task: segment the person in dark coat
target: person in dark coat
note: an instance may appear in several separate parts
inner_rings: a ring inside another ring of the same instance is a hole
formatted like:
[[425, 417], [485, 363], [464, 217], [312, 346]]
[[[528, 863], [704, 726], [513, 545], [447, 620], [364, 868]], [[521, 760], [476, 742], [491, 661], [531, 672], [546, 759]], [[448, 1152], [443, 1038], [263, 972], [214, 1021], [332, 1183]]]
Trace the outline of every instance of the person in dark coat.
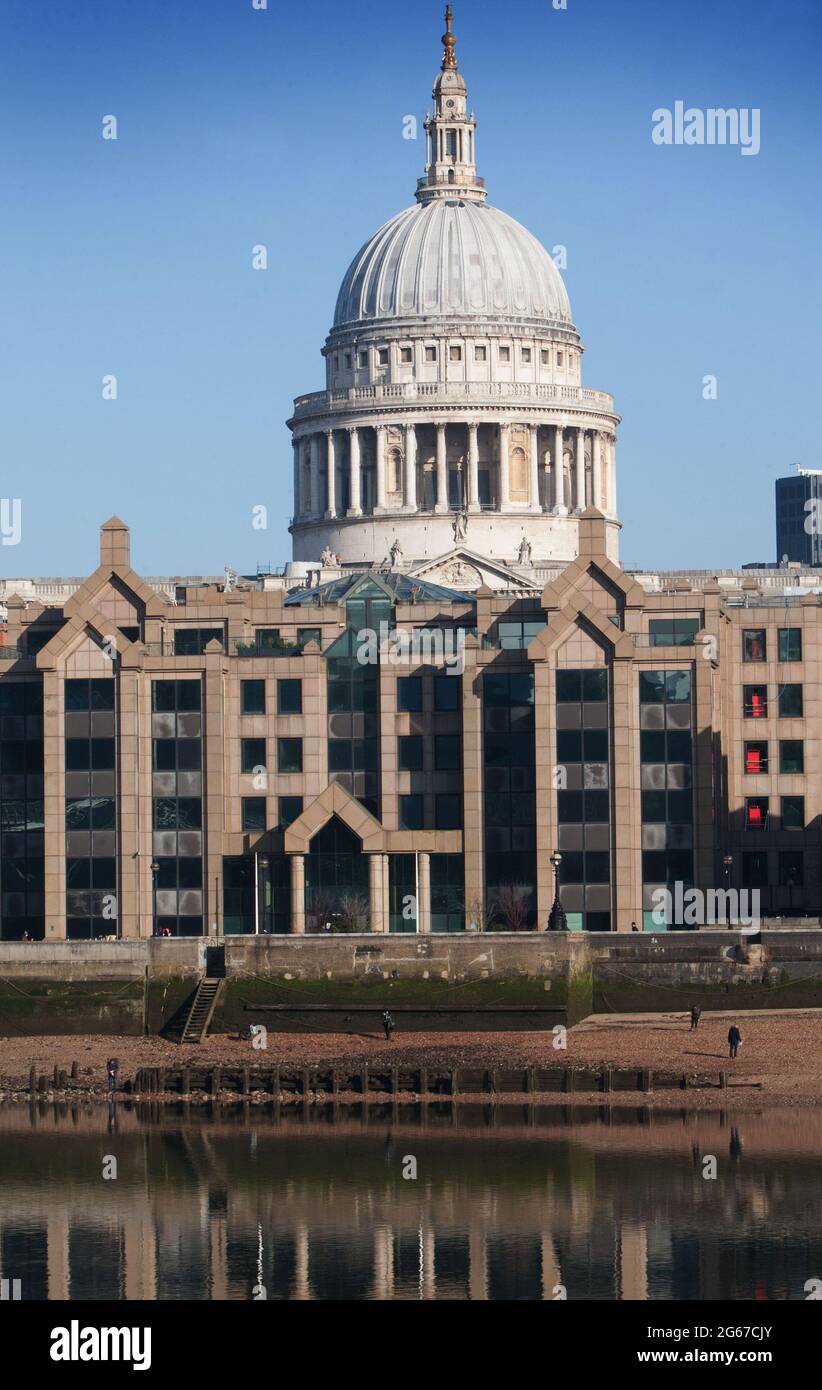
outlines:
[[698, 1026], [701, 1015], [701, 1006], [693, 1005], [690, 1011], [690, 1030], [695, 1032]]
[[736, 1058], [739, 1046], [742, 1040], [740, 1031], [736, 1024], [732, 1024], [728, 1032], [729, 1056], [732, 1059]]
[[119, 1065], [117, 1059], [111, 1058], [107, 1062], [107, 1073], [108, 1089], [109, 1093], [116, 1092], [118, 1084], [118, 1075]]
[[382, 1022], [385, 1034], [386, 1040], [392, 1040], [392, 1036], [395, 1025], [393, 1018], [387, 1008], [382, 1012]]

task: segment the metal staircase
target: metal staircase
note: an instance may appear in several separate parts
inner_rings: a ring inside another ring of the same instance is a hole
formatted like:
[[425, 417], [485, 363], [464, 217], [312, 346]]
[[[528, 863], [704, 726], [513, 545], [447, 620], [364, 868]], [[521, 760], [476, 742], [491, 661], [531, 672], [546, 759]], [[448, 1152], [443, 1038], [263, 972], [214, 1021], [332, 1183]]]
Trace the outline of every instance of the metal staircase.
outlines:
[[200, 981], [181, 1034], [181, 1044], [200, 1044], [207, 1034], [225, 979], [204, 976]]

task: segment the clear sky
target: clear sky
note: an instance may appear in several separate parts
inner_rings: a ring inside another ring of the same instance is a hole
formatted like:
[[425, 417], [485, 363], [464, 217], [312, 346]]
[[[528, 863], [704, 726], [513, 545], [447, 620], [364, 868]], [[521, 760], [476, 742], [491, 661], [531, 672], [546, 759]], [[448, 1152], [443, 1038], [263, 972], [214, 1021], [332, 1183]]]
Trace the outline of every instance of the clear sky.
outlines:
[[[0, 23], [0, 496], [23, 499], [23, 540], [0, 548], [0, 575], [85, 575], [95, 564], [98, 524], [116, 512], [132, 527], [134, 567], [146, 574], [216, 573], [228, 562], [242, 572], [289, 559], [292, 457], [286, 422], [293, 396], [324, 385], [322, 347], [345, 268], [367, 236], [412, 199], [425, 144], [402, 139], [404, 116], [424, 117], [441, 54], [441, 0], [320, 0], [255, 7], [248, 0], [3, 0]], [[585, 347], [584, 384], [613, 392], [622, 418], [618, 459], [623, 564], [706, 568], [774, 558], [773, 480], [795, 463], [820, 467], [820, 73], [822, 5], [816, 0], [574, 0], [558, 11], [553, 0], [454, 0], [458, 57], [479, 122], [477, 160], [492, 202], [523, 222], [547, 247], [568, 246], [567, 287]], [[651, 139], [653, 110], [693, 105], [761, 110], [761, 151], [745, 157], [738, 147], [656, 146]], [[269, 270], [251, 269], [255, 244], [268, 246]], [[252, 529], [252, 507], [268, 506], [268, 530]], [[102, 399], [102, 378], [117, 375], [118, 400]], [[101, 138], [106, 115], [118, 117], [118, 140]], [[717, 376], [717, 400], [702, 399], [705, 375]]]

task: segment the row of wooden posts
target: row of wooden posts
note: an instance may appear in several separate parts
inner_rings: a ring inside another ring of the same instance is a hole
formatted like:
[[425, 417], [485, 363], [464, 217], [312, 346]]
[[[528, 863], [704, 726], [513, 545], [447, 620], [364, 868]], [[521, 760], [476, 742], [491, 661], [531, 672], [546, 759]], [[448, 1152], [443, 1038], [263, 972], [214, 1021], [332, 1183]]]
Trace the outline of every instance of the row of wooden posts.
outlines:
[[333, 1097], [342, 1095], [403, 1094], [445, 1096], [476, 1094], [536, 1094], [580, 1092], [650, 1092], [663, 1089], [686, 1089], [690, 1086], [705, 1086], [723, 1089], [727, 1086], [727, 1073], [696, 1077], [683, 1073], [610, 1068], [599, 1071], [575, 1068], [481, 1069], [477, 1068], [421, 1069], [369, 1067], [356, 1071], [331, 1067], [293, 1069], [236, 1067], [190, 1068], [141, 1068], [129, 1088], [133, 1094], [168, 1094], [218, 1093], [289, 1095], [327, 1094]]
[[[582, 1092], [649, 1092], [697, 1086], [724, 1089], [729, 1085], [727, 1071], [710, 1076], [646, 1070], [609, 1068], [598, 1070], [568, 1067], [507, 1069], [458, 1068], [446, 1069], [366, 1067], [356, 1071], [332, 1067], [280, 1068], [232, 1067], [139, 1068], [133, 1079], [121, 1082], [117, 1090], [130, 1094], [217, 1094], [221, 1092], [249, 1095], [258, 1092], [274, 1095], [343, 1094], [408, 1094], [444, 1096], [462, 1094], [531, 1094]], [[79, 1066], [75, 1060], [68, 1072], [55, 1064], [51, 1078], [30, 1068], [29, 1087], [31, 1095], [66, 1090], [79, 1082]]]

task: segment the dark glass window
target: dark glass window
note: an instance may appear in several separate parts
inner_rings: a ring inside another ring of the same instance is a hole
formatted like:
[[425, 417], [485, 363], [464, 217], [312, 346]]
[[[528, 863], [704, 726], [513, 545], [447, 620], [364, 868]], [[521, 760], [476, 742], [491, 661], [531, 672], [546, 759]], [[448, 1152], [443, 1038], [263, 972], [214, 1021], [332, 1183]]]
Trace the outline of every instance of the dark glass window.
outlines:
[[462, 803], [461, 796], [457, 794], [440, 794], [435, 797], [435, 829], [459, 829], [462, 824]]
[[423, 769], [423, 740], [421, 735], [399, 736], [398, 743], [398, 763], [400, 771], [418, 771]]
[[222, 627], [214, 628], [193, 628], [189, 629], [179, 628], [174, 629], [174, 652], [175, 656], [202, 655], [208, 643], [215, 640], [223, 646], [224, 634]]
[[463, 930], [465, 913], [464, 904], [464, 871], [463, 856], [459, 854], [432, 854], [430, 859], [431, 933], [454, 932]]
[[779, 885], [783, 887], [802, 887], [804, 883], [804, 856], [802, 851], [780, 851], [778, 861]]
[[694, 638], [700, 627], [699, 619], [693, 618], [686, 618], [664, 617], [649, 620], [649, 646], [660, 646], [693, 645]]
[[278, 798], [278, 818], [279, 828], [284, 829], [294, 822], [303, 812], [303, 798], [299, 796], [286, 796]]
[[241, 714], [247, 715], [265, 714], [265, 681], [261, 679], [246, 679], [240, 681], [241, 691]]
[[516, 922], [517, 927], [533, 927], [536, 922], [536, 853], [534, 698], [533, 671], [529, 670], [502, 672], [487, 670], [482, 678], [483, 700], [483, 730], [485, 878], [486, 910], [498, 924]]
[[298, 628], [297, 633], [297, 641], [298, 645], [302, 650], [309, 642], [314, 641], [321, 646], [322, 633], [320, 628], [312, 627]]
[[247, 831], [264, 831], [266, 827], [266, 797], [243, 797], [242, 802], [242, 830]]
[[448, 771], [459, 770], [461, 763], [461, 741], [458, 735], [436, 735], [434, 742], [434, 766], [436, 771]]
[[782, 796], [781, 801], [781, 821], [783, 830], [805, 830], [805, 800], [803, 796]]
[[458, 676], [437, 673], [434, 680], [434, 707], [436, 711], [457, 711], [460, 706], [461, 680]]
[[113, 711], [115, 707], [115, 681], [110, 678], [96, 678], [94, 679], [68, 679], [64, 684], [65, 711]]
[[397, 690], [398, 710], [402, 712], [420, 712], [422, 708], [422, 682], [420, 676], [410, 676], [397, 678]]
[[424, 826], [424, 803], [422, 795], [416, 794], [399, 796], [399, 829], [404, 830], [422, 830]]
[[298, 773], [303, 771], [303, 743], [301, 738], [279, 738], [278, 742], [277, 765], [279, 773]]
[[527, 648], [531, 641], [546, 625], [544, 619], [536, 619], [527, 621], [499, 620], [497, 624], [497, 632], [499, 645], [502, 650], [523, 650]]
[[803, 686], [799, 683], [780, 686], [778, 694], [779, 718], [801, 718], [803, 714]]
[[768, 856], [766, 851], [758, 851], [756, 852], [745, 852], [742, 856], [742, 883], [744, 888], [760, 888], [768, 886]]
[[152, 682], [152, 707], [155, 712], [195, 712], [201, 709], [201, 683], [199, 679], [191, 680], [160, 680]]
[[389, 858], [389, 927], [390, 933], [405, 934], [417, 931], [417, 901], [416, 856], [412, 854], [391, 854]]
[[241, 771], [245, 774], [253, 773], [257, 768], [266, 766], [266, 740], [262, 738], [242, 738], [241, 743]]
[[255, 866], [254, 855], [241, 856], [227, 856], [223, 858], [223, 930], [225, 935], [254, 934], [256, 930], [255, 893], [254, 870]]
[[778, 630], [778, 658], [780, 662], [802, 661], [802, 628], [785, 628]]
[[802, 740], [780, 740], [780, 772], [784, 774], [804, 774], [804, 744]]
[[300, 679], [282, 679], [277, 681], [278, 714], [297, 714], [302, 713], [302, 683]]
[[743, 662], [758, 662], [767, 660], [766, 629], [744, 629], [742, 636], [742, 648]]

